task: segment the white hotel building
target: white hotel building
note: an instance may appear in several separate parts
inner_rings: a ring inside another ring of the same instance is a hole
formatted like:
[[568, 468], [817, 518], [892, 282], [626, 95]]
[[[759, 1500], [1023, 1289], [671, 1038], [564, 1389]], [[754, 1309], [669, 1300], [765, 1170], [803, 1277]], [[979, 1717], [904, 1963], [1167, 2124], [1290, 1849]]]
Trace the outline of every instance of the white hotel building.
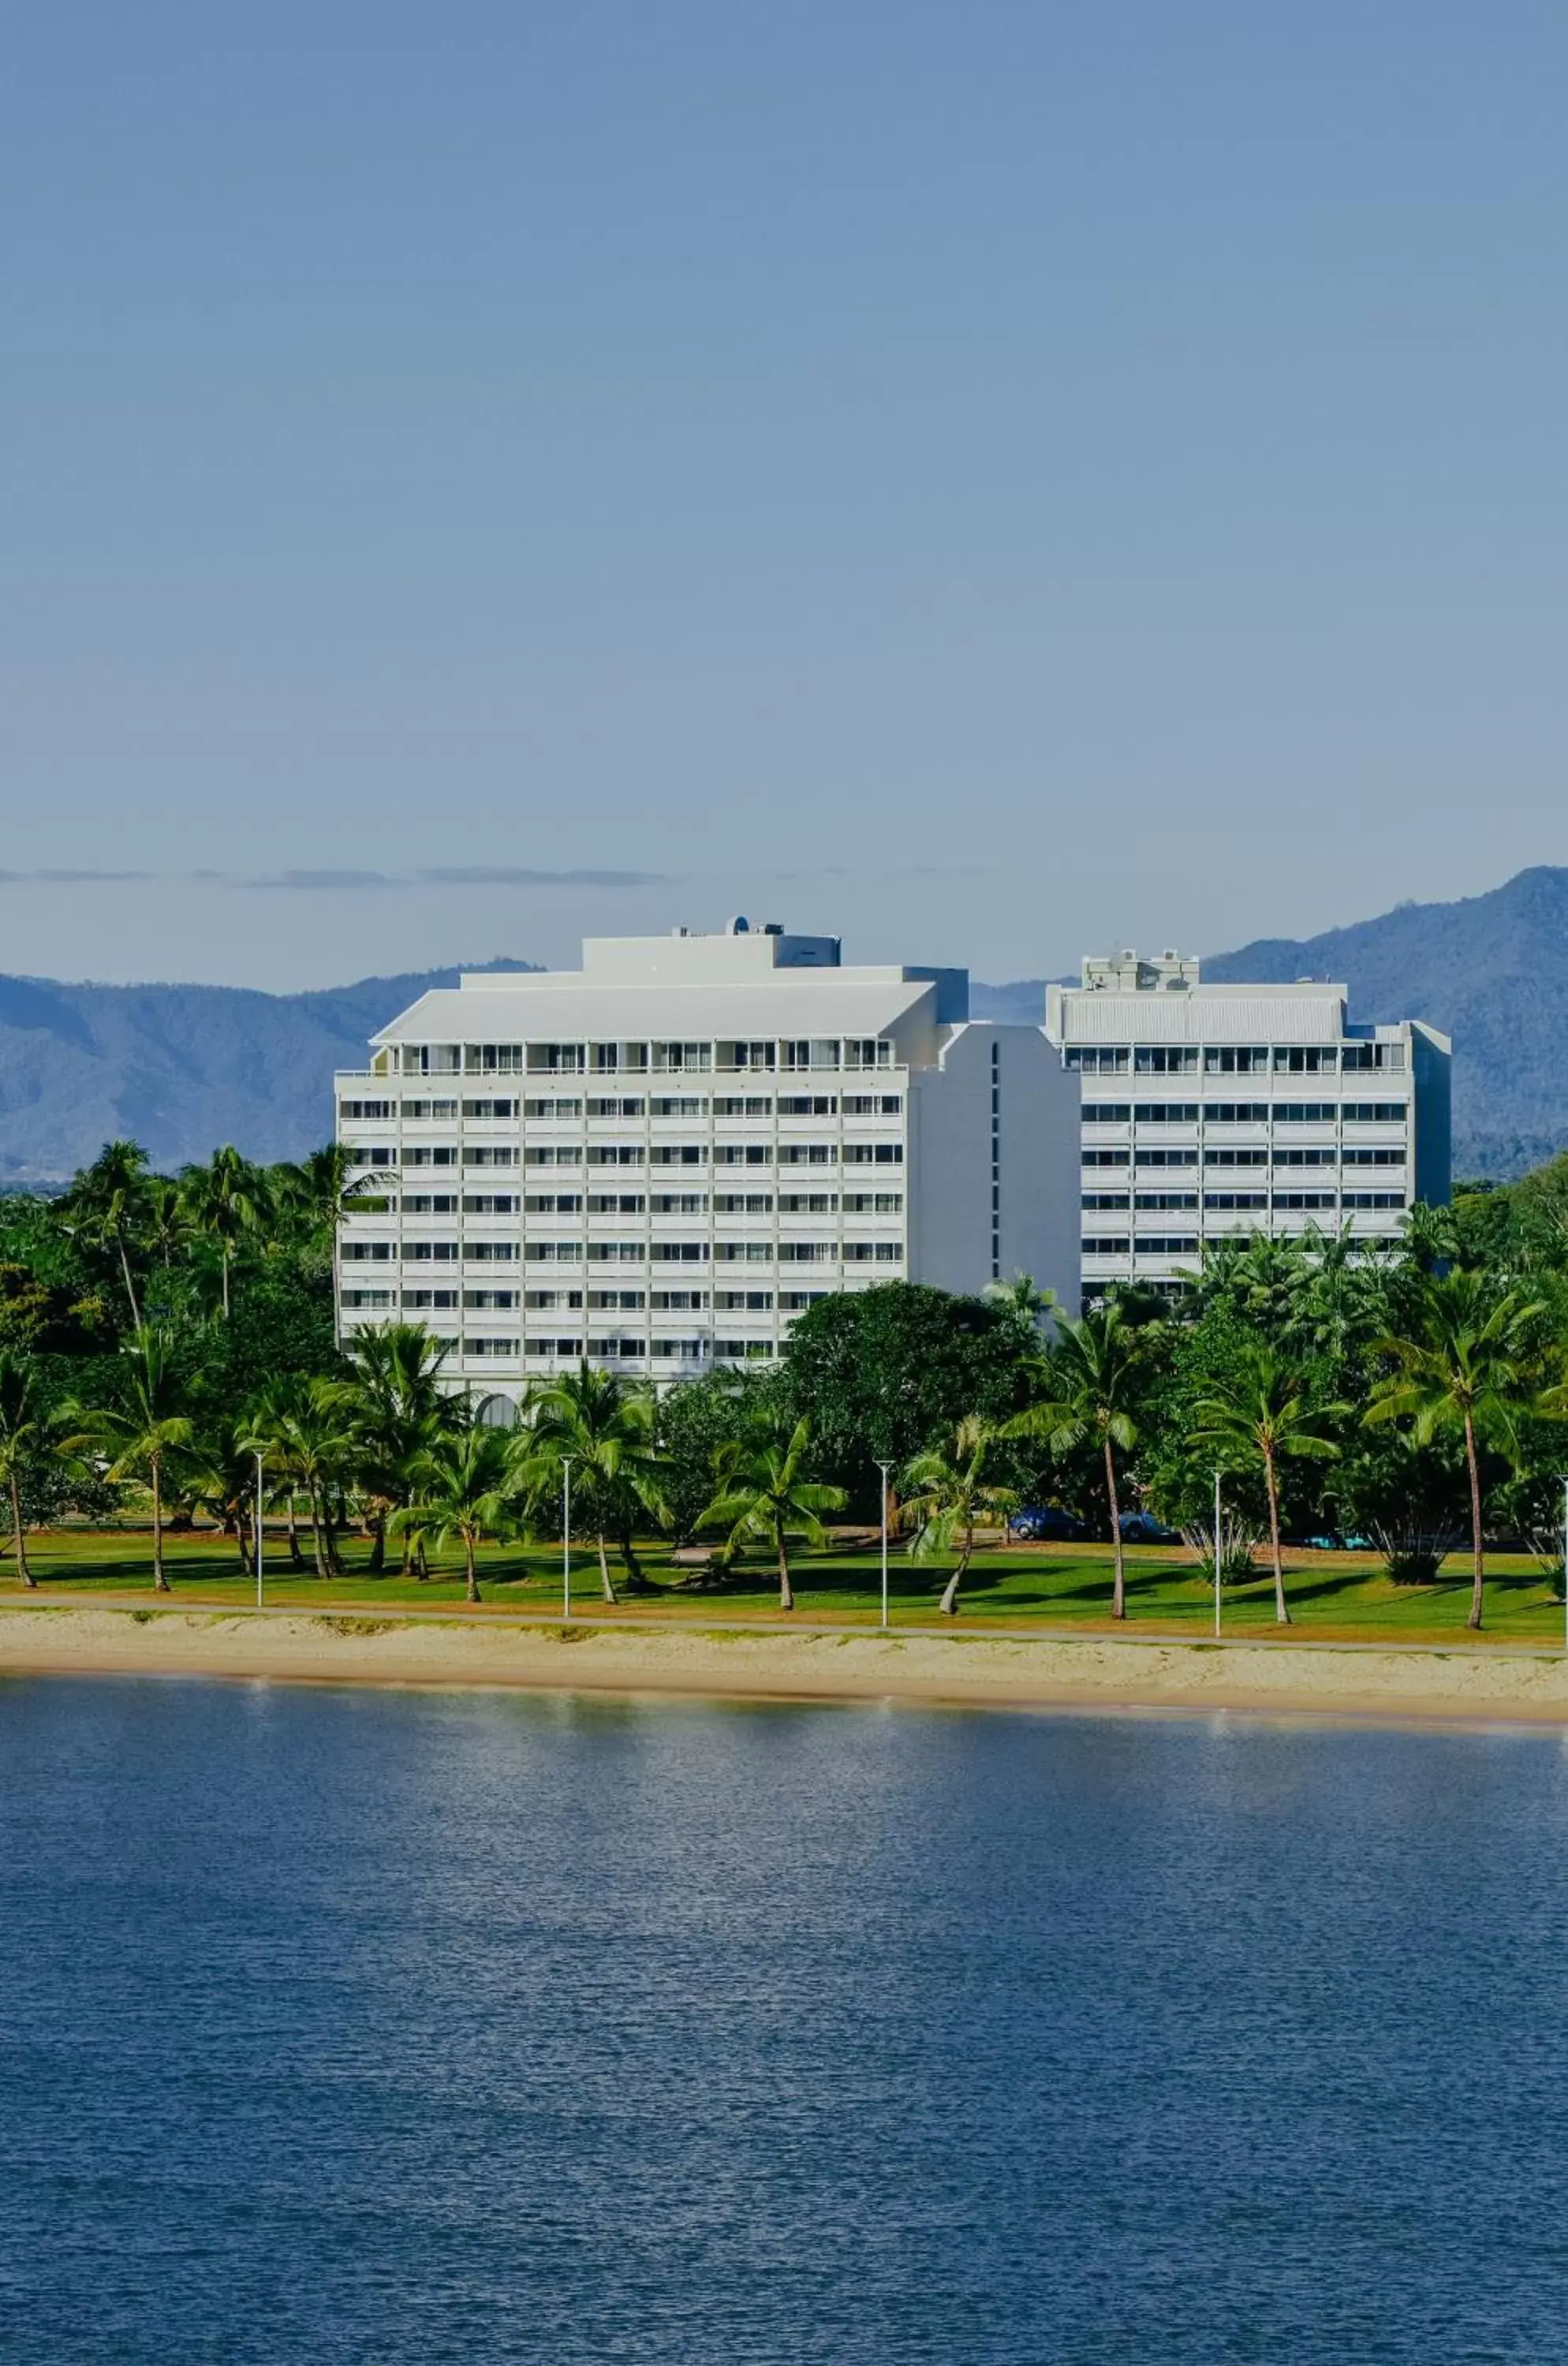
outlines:
[[906, 1278], [969, 1291], [1024, 1270], [1072, 1305], [1078, 1296], [1078, 1082], [1035, 1027], [970, 1022], [964, 971], [840, 964], [839, 941], [735, 921], [721, 934], [587, 941], [581, 972], [482, 973], [424, 997], [373, 1039], [368, 1070], [336, 1076], [337, 1132], [380, 1203], [347, 1216], [338, 1244], [339, 1328], [417, 1320], [450, 1343], [449, 1371], [461, 1385], [503, 1397], [582, 1357], [613, 1369], [665, 1380], [779, 1355], [795, 1315], [825, 1294]]
[[1198, 1268], [1205, 1243], [1235, 1233], [1298, 1234], [1313, 1226], [1371, 1242], [1395, 1236], [1411, 1204], [1446, 1202], [1450, 1185], [1450, 1040], [1416, 1020], [1376, 1027], [1349, 1024], [1343, 984], [1203, 985], [1198, 962], [1169, 952], [1146, 960], [1131, 952], [1084, 963], [1081, 986], [1047, 987], [1046, 1034], [1082, 1085], [1081, 1229], [1083, 1294], [1088, 1301], [1116, 1281], [1177, 1288]]

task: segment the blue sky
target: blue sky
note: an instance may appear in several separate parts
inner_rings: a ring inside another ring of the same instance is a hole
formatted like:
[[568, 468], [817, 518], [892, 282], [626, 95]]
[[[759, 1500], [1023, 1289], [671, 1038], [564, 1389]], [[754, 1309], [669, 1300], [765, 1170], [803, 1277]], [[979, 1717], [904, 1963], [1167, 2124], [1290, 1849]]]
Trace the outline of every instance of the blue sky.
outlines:
[[1059, 969], [1112, 940], [1213, 948], [1489, 886], [1529, 862], [1568, 862], [1564, 231], [1568, 17], [1558, 6], [1103, 0], [1103, 5], [554, 5], [271, 0], [267, 8], [21, 0], [0, 29], [0, 202], [8, 296], [0, 316], [0, 968], [63, 975], [210, 977], [288, 986], [500, 952], [564, 961], [582, 932], [718, 922], [731, 909], [837, 931], [863, 957], [962, 961], [991, 978]]

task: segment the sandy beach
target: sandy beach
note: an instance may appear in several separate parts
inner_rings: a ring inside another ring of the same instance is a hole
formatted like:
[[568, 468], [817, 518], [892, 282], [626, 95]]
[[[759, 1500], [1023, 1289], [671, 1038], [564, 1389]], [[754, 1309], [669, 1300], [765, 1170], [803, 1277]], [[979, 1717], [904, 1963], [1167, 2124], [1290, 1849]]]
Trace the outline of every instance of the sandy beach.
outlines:
[[1461, 1649], [1251, 1641], [1220, 1645], [1105, 1636], [1048, 1637], [818, 1630], [681, 1629], [482, 1620], [17, 1604], [0, 1610], [0, 1673], [141, 1674], [327, 1684], [493, 1687], [830, 1701], [881, 1700], [973, 1707], [1181, 1710], [1555, 1724], [1568, 1723], [1568, 1660], [1561, 1653], [1503, 1645]]

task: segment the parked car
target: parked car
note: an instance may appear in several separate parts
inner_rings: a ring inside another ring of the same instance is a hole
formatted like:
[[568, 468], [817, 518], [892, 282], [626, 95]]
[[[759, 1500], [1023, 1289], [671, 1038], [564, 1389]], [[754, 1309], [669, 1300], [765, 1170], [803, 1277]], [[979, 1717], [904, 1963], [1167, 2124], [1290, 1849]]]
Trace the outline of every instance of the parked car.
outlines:
[[1179, 1541], [1178, 1532], [1160, 1523], [1148, 1511], [1134, 1510], [1120, 1515], [1119, 1527], [1123, 1542], [1167, 1544]]
[[1034, 1542], [1050, 1541], [1085, 1541], [1089, 1532], [1081, 1522], [1056, 1506], [1028, 1506], [1014, 1515], [1010, 1524], [1010, 1533], [1015, 1540]]

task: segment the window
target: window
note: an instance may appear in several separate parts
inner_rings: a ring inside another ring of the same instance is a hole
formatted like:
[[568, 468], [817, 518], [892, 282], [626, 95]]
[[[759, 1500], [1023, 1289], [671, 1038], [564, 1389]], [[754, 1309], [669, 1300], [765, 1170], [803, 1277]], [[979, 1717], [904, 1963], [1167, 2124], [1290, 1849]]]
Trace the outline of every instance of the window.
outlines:
[[[586, 1162], [590, 1167], [624, 1167], [639, 1166], [644, 1163], [645, 1152], [640, 1144], [591, 1144], [587, 1146]], [[655, 1163], [666, 1163], [655, 1153]]]
[[829, 1242], [781, 1242], [778, 1250], [779, 1263], [836, 1261], [837, 1250], [835, 1244]]
[[582, 1102], [579, 1098], [528, 1098], [523, 1104], [525, 1117], [532, 1120], [546, 1121], [579, 1118], [582, 1112]]
[[1405, 1202], [1404, 1192], [1367, 1190], [1348, 1190], [1343, 1195], [1342, 1205], [1348, 1211], [1364, 1211], [1404, 1209]]
[[[705, 1097], [684, 1095], [653, 1097], [649, 1105], [651, 1115], [657, 1119], [688, 1119], [704, 1117], [707, 1112], [708, 1103]], [[749, 1101], [743, 1113], [737, 1106], [731, 1113], [756, 1114], [756, 1110]], [[766, 1114], [772, 1103], [760, 1104], [761, 1113]], [[716, 1100], [714, 1105], [716, 1111], [721, 1110], [726, 1105]]]
[[598, 1289], [587, 1292], [587, 1304], [590, 1310], [641, 1311], [645, 1304], [645, 1293], [641, 1290], [630, 1289], [620, 1290]]
[[1131, 1243], [1126, 1235], [1085, 1235], [1080, 1244], [1083, 1255], [1105, 1256], [1127, 1255]]
[[755, 1192], [747, 1193], [731, 1191], [714, 1194], [713, 1203], [716, 1213], [737, 1213], [765, 1214], [773, 1212], [773, 1200], [772, 1193]]
[[465, 1047], [464, 1069], [470, 1074], [521, 1074], [524, 1067], [524, 1051], [521, 1043], [499, 1044], [470, 1044]]
[[[713, 1112], [716, 1117], [738, 1119], [758, 1119], [772, 1116], [774, 1103], [768, 1096], [715, 1096], [713, 1102]], [[671, 1103], [663, 1113], [672, 1115], [693, 1115], [702, 1113], [698, 1106]], [[655, 1104], [656, 1113], [660, 1113], [660, 1104]]]
[[1338, 1065], [1338, 1048], [1334, 1046], [1277, 1046], [1273, 1053], [1273, 1069], [1276, 1074], [1312, 1075], [1336, 1072]]
[[1269, 1102], [1234, 1102], [1221, 1101], [1209, 1104], [1206, 1112], [1209, 1123], [1266, 1124], [1271, 1109]]
[[773, 1041], [730, 1041], [719, 1042], [716, 1047], [716, 1062], [718, 1069], [765, 1072], [773, 1070], [777, 1063], [777, 1047]]
[[667, 1042], [653, 1043], [653, 1069], [662, 1073], [707, 1073], [713, 1068], [713, 1045], [711, 1042]]
[[344, 1263], [390, 1262], [394, 1245], [389, 1241], [371, 1241], [352, 1240], [342, 1243], [340, 1254]]
[[[839, 1111], [839, 1097], [835, 1095], [794, 1094], [780, 1096], [777, 1102], [778, 1114], [782, 1117], [807, 1117], [833, 1115]], [[871, 1102], [874, 1096], [853, 1097]]]
[[712, 1155], [715, 1166], [760, 1166], [771, 1165], [773, 1158], [772, 1146], [766, 1144], [754, 1143], [750, 1144], [723, 1144], [716, 1145]]
[[587, 1251], [588, 1261], [597, 1263], [626, 1262], [642, 1263], [647, 1256], [644, 1243], [634, 1241], [590, 1241]]
[[682, 1166], [694, 1167], [705, 1163], [706, 1152], [703, 1144], [654, 1144], [648, 1154], [649, 1163], [657, 1167]]
[[516, 1099], [508, 1098], [466, 1098], [461, 1106], [465, 1119], [486, 1120], [509, 1120], [518, 1116], [520, 1104]]
[[1196, 1193], [1160, 1191], [1139, 1191], [1134, 1196], [1134, 1206], [1138, 1211], [1196, 1210], [1199, 1201]]
[[773, 1349], [771, 1342], [758, 1339], [715, 1339], [713, 1346], [714, 1358], [728, 1360], [764, 1360], [773, 1358]]
[[828, 1166], [837, 1162], [837, 1150], [835, 1144], [789, 1143], [779, 1145], [778, 1157], [780, 1166]]
[[1130, 1121], [1132, 1114], [1131, 1105], [1109, 1102], [1098, 1103], [1085, 1103], [1080, 1113], [1083, 1125], [1110, 1124], [1124, 1124]]
[[1172, 1256], [1196, 1253], [1199, 1245], [1195, 1235], [1178, 1234], [1174, 1235], [1140, 1235], [1134, 1245], [1141, 1255]]
[[1266, 1149], [1260, 1148], [1243, 1149], [1205, 1149], [1204, 1163], [1206, 1167], [1235, 1168], [1261, 1167], [1269, 1164], [1270, 1153]]
[[396, 1104], [389, 1099], [354, 1099], [339, 1102], [339, 1121], [353, 1121], [392, 1120], [396, 1114]]
[[649, 1253], [651, 1262], [671, 1263], [674, 1262], [705, 1263], [708, 1261], [709, 1252], [707, 1244], [697, 1242], [671, 1242], [656, 1240], [651, 1244]]
[[464, 1338], [462, 1352], [468, 1357], [484, 1358], [515, 1358], [520, 1351], [520, 1341], [515, 1337], [484, 1336], [470, 1336]]
[[591, 1214], [628, 1214], [644, 1212], [646, 1203], [644, 1195], [637, 1192], [592, 1192], [588, 1195], [588, 1210]]
[[544, 1337], [530, 1334], [525, 1343], [527, 1354], [562, 1359], [579, 1359], [582, 1351], [581, 1336], [564, 1336]]
[[1404, 1102], [1348, 1102], [1344, 1105], [1343, 1115], [1346, 1122], [1404, 1122], [1407, 1114], [1406, 1106]]
[[773, 1260], [773, 1245], [768, 1239], [750, 1241], [730, 1241], [715, 1243], [713, 1255], [715, 1263], [754, 1262], [770, 1264]]
[[1337, 1205], [1337, 1194], [1333, 1192], [1287, 1190], [1273, 1192], [1272, 1202], [1274, 1210], [1291, 1211], [1332, 1210]]
[[435, 1098], [404, 1099], [401, 1104], [404, 1121], [455, 1120], [457, 1116], [459, 1104], [456, 1098]]
[[1405, 1066], [1405, 1046], [1402, 1043], [1383, 1043], [1363, 1042], [1343, 1046], [1342, 1065], [1347, 1073], [1363, 1073], [1384, 1069], [1393, 1072], [1402, 1072]]
[[519, 1303], [520, 1293], [514, 1290], [467, 1289], [463, 1293], [463, 1305], [468, 1308], [505, 1310], [515, 1308]]
[[403, 1242], [402, 1254], [404, 1262], [452, 1262], [457, 1259], [458, 1246], [456, 1241], [416, 1240]]
[[1134, 1049], [1134, 1073], [1147, 1075], [1167, 1074], [1175, 1075], [1196, 1073], [1199, 1062], [1198, 1047], [1179, 1046], [1138, 1046]]
[[582, 1205], [581, 1194], [574, 1192], [545, 1193], [528, 1193], [524, 1200], [524, 1208], [528, 1214], [581, 1212]]
[[900, 1143], [852, 1143], [845, 1144], [842, 1151], [843, 1162], [847, 1165], [875, 1165], [895, 1166], [903, 1164], [904, 1149]]
[[1089, 1074], [1124, 1074], [1129, 1067], [1130, 1053], [1128, 1047], [1069, 1047], [1065, 1053], [1065, 1065], [1070, 1070]]
[[529, 1043], [526, 1050], [526, 1069], [530, 1075], [579, 1074], [584, 1070], [584, 1046], [580, 1043]]
[[524, 1165], [531, 1167], [580, 1166], [583, 1160], [582, 1146], [579, 1144], [536, 1144], [526, 1147], [524, 1154]]
[[1136, 1153], [1136, 1164], [1141, 1168], [1184, 1168], [1196, 1166], [1198, 1155], [1196, 1149], [1152, 1149], [1140, 1144]]
[[400, 1048], [400, 1065], [403, 1076], [456, 1075], [460, 1069], [460, 1047], [454, 1044], [412, 1045], [404, 1043]]
[[781, 1065], [784, 1070], [836, 1070], [841, 1065], [841, 1048], [839, 1039], [809, 1039], [782, 1042], [779, 1048]]
[[[860, 1191], [843, 1194], [842, 1208], [848, 1213], [901, 1213], [903, 1209], [903, 1193], [896, 1191]], [[813, 1197], [819, 1195], [796, 1195]]]
[[607, 1118], [615, 1119], [642, 1117], [645, 1106], [644, 1099], [639, 1096], [589, 1097], [585, 1105], [589, 1118]]
[[1277, 1103], [1274, 1113], [1276, 1123], [1297, 1122], [1333, 1122], [1338, 1115], [1338, 1104], [1330, 1102]]
[[778, 1292], [778, 1304], [782, 1310], [795, 1313], [819, 1302], [831, 1293], [823, 1290], [788, 1290]]
[[465, 1261], [476, 1263], [509, 1264], [518, 1261], [518, 1247], [516, 1243], [510, 1241], [477, 1241], [469, 1240], [465, 1248]]
[[479, 1168], [500, 1168], [515, 1166], [518, 1163], [518, 1151], [513, 1146], [483, 1145], [465, 1147], [463, 1154], [464, 1166]]
[[1207, 1046], [1204, 1052], [1204, 1069], [1207, 1074], [1247, 1074], [1267, 1072], [1270, 1055], [1267, 1047]]
[[1125, 1191], [1092, 1191], [1082, 1194], [1081, 1208], [1085, 1211], [1126, 1211], [1129, 1206], [1129, 1194]]
[[401, 1302], [403, 1309], [453, 1309], [458, 1305], [459, 1292], [455, 1289], [413, 1288], [402, 1290]]
[[[477, 1192], [464, 1194], [463, 1204], [464, 1213], [481, 1214], [511, 1214], [519, 1211], [524, 1203], [519, 1195], [513, 1193]], [[531, 1208], [536, 1204], [531, 1199], [528, 1203]]]
[[700, 1337], [672, 1338], [655, 1337], [650, 1344], [650, 1354], [656, 1360], [700, 1361], [706, 1343]]
[[845, 1243], [842, 1253], [844, 1263], [897, 1263], [902, 1261], [903, 1252], [902, 1244], [896, 1242], [849, 1241]]
[[1206, 1211], [1261, 1211], [1268, 1208], [1268, 1195], [1261, 1191], [1214, 1191], [1205, 1193], [1203, 1204]]
[[395, 1152], [391, 1145], [377, 1146], [362, 1146], [343, 1144], [353, 1165], [358, 1167], [386, 1170], [394, 1168], [397, 1163]]
[[1327, 1167], [1335, 1165], [1338, 1153], [1332, 1147], [1302, 1149], [1294, 1148], [1275, 1150], [1276, 1166], [1293, 1168], [1307, 1167]]
[[822, 1191], [800, 1192], [800, 1191], [780, 1193], [778, 1204], [781, 1212], [794, 1214], [834, 1212], [839, 1205], [838, 1194]]
[[843, 1096], [841, 1103], [843, 1113], [852, 1116], [897, 1116], [902, 1114], [903, 1099], [901, 1094], [871, 1094], [858, 1093]]
[[427, 1145], [407, 1146], [403, 1157], [403, 1166], [411, 1168], [432, 1167], [455, 1167], [458, 1163], [458, 1153], [456, 1145]]
[[656, 1311], [679, 1311], [700, 1310], [708, 1304], [708, 1292], [699, 1290], [653, 1290], [649, 1295], [649, 1306]]
[[583, 1304], [583, 1294], [581, 1290], [527, 1290], [524, 1294], [525, 1306], [531, 1310], [553, 1309], [558, 1307], [579, 1308]]
[[351, 1289], [341, 1291], [339, 1304], [346, 1310], [389, 1309], [393, 1302], [393, 1292], [389, 1289]]
[[527, 1262], [579, 1262], [582, 1254], [581, 1244], [574, 1241], [530, 1241], [525, 1245], [524, 1255]]
[[887, 1068], [893, 1065], [893, 1046], [890, 1040], [884, 1039], [848, 1039], [842, 1043], [843, 1065], [849, 1069]]
[[1192, 1103], [1161, 1103], [1136, 1105], [1134, 1114], [1138, 1123], [1196, 1123], [1200, 1115], [1200, 1105]]
[[400, 1203], [403, 1211], [410, 1214], [457, 1213], [458, 1203], [457, 1194], [449, 1192], [404, 1194]]
[[1405, 1153], [1402, 1146], [1391, 1148], [1348, 1147], [1342, 1151], [1342, 1162], [1347, 1166], [1394, 1167], [1404, 1166]]
[[1125, 1167], [1130, 1164], [1130, 1152], [1126, 1149], [1087, 1150], [1082, 1153], [1081, 1163], [1086, 1169], [1092, 1168], [1098, 1169]]
[[712, 1296], [715, 1310], [730, 1311], [764, 1312], [772, 1310], [773, 1303], [773, 1291], [767, 1290], [716, 1290]]
[[649, 1197], [649, 1210], [656, 1214], [698, 1215], [706, 1211], [707, 1196], [700, 1192], [653, 1192]]

